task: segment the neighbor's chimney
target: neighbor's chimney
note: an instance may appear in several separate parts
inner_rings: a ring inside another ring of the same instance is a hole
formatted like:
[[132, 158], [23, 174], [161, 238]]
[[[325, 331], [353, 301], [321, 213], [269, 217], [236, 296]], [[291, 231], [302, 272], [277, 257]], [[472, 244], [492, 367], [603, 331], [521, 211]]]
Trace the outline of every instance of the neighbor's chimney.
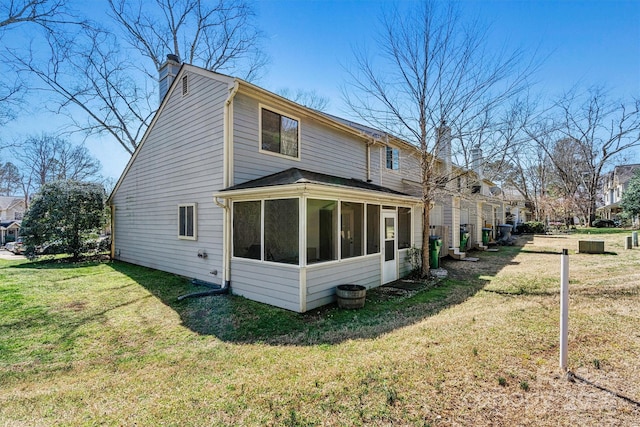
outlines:
[[483, 161], [482, 157], [483, 155], [482, 150], [478, 144], [471, 151], [471, 164], [472, 168], [477, 174], [479, 179], [482, 180], [483, 178], [483, 170], [482, 161]]
[[435, 150], [436, 156], [442, 160], [446, 168], [450, 167], [452, 163], [452, 150], [451, 143], [452, 141], [451, 128], [447, 126], [445, 121], [442, 121], [441, 126], [437, 130], [437, 138]]
[[180, 68], [180, 60], [178, 56], [174, 54], [167, 54], [167, 61], [160, 67], [159, 72], [159, 100], [161, 104], [169, 88], [173, 82]]

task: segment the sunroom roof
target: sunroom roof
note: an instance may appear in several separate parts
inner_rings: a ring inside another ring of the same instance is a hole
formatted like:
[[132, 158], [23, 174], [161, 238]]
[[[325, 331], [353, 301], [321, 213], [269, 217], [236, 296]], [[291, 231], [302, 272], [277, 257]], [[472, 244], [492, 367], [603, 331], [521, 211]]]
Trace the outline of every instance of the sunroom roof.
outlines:
[[354, 178], [344, 178], [295, 168], [291, 168], [280, 172], [233, 186], [223, 190], [220, 192], [251, 189], [256, 189], [266, 187], [308, 183], [315, 184], [343, 187], [350, 189], [358, 189], [372, 191], [400, 196], [410, 196], [410, 195], [388, 188], [380, 186]]

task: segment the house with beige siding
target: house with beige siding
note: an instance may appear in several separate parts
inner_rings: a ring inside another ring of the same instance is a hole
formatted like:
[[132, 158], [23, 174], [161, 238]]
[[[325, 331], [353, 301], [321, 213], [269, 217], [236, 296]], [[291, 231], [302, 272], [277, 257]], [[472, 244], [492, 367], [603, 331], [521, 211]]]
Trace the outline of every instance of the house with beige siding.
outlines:
[[[171, 57], [160, 71], [161, 106], [109, 198], [112, 214], [112, 258], [162, 270], [212, 284], [247, 298], [302, 313], [335, 301], [335, 286], [347, 283], [373, 288], [396, 280], [411, 272], [410, 249], [422, 245], [422, 210], [418, 180], [419, 152], [412, 144], [371, 129], [309, 109], [245, 81], [177, 62]], [[445, 194], [431, 212], [434, 225], [439, 221], [453, 251], [459, 240], [461, 198]], [[473, 199], [473, 208], [467, 215], [469, 222], [484, 223], [484, 202]]]
[[[623, 210], [620, 204], [622, 200], [622, 196], [631, 180], [640, 168], [640, 164], [629, 164], [625, 165], [617, 165], [613, 170], [602, 177], [602, 190], [600, 199], [601, 204], [597, 209], [597, 213], [602, 219], [616, 220]], [[638, 218], [633, 218], [634, 225], [638, 222]]]
[[20, 197], [6, 196], [0, 196], [0, 246], [11, 241], [15, 241], [19, 235], [20, 226], [25, 212], [25, 203], [24, 198]]

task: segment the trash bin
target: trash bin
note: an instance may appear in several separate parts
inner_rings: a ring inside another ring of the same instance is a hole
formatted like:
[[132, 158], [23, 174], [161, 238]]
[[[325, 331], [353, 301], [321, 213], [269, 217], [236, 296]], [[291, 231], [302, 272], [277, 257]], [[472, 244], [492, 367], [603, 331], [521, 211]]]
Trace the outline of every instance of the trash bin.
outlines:
[[500, 235], [500, 240], [502, 241], [506, 241], [510, 240], [511, 235], [512, 225], [508, 224], [500, 224], [499, 226], [498, 224]]
[[439, 236], [429, 236], [429, 263], [431, 269], [435, 269], [439, 268], [439, 259], [440, 249], [442, 245], [442, 241]]
[[470, 234], [467, 230], [466, 227], [461, 227], [460, 230], [460, 250], [464, 250], [466, 249]]
[[490, 233], [493, 230], [490, 228], [482, 228], [482, 242], [484, 246], [488, 246]]

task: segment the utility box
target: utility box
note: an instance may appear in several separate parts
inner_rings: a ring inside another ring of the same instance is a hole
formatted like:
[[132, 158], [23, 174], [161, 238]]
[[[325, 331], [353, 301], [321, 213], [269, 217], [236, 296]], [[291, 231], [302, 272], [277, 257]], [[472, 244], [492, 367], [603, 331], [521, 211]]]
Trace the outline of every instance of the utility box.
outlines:
[[600, 254], [604, 254], [604, 241], [596, 241], [578, 240], [578, 252], [581, 253]]

